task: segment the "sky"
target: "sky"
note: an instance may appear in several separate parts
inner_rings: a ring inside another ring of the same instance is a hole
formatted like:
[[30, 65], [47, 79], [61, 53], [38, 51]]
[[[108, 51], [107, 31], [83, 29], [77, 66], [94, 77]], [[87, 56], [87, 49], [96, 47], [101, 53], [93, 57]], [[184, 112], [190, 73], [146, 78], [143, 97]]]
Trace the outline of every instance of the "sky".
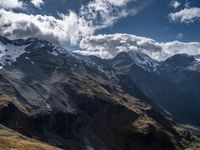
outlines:
[[185, 53], [191, 55], [200, 55], [200, 0], [116, 0], [34, 0], [0, 0], [0, 35], [13, 39], [36, 37], [47, 40], [55, 44], [63, 46], [78, 53], [86, 55], [95, 55], [104, 58], [111, 58], [123, 51], [135, 50], [143, 52], [155, 59], [162, 60], [179, 53]]

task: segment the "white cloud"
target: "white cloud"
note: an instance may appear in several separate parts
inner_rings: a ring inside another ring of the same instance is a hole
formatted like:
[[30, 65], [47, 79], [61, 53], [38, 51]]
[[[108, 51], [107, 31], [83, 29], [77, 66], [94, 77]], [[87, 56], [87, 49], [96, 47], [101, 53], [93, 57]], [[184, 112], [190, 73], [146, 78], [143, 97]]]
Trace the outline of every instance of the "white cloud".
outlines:
[[186, 23], [191, 23], [195, 21], [196, 20], [200, 19], [200, 8], [194, 7], [190, 8], [186, 8], [178, 12], [172, 13], [169, 14], [169, 16], [172, 21]]
[[159, 43], [152, 39], [133, 35], [127, 34], [121, 34], [117, 33], [119, 34], [102, 35], [90, 36], [85, 38], [81, 40], [80, 45], [81, 50], [75, 51], [78, 53], [85, 55], [94, 55], [103, 58], [111, 58], [115, 56], [121, 52], [126, 52], [130, 50], [134, 50], [143, 52], [144, 53], [157, 60], [164, 60], [167, 58], [176, 54], [185, 53], [190, 55], [199, 54], [200, 54], [200, 43], [196, 42], [185, 43], [177, 41], [170, 42], [164, 43]]
[[4, 36], [8, 37], [12, 39], [19, 38], [25, 38], [34, 37], [43, 38], [55, 43], [59, 44], [68, 41], [74, 44], [77, 40], [78, 41], [81, 36], [84, 36], [92, 34], [94, 32], [89, 26], [86, 21], [80, 18], [73, 12], [71, 12], [67, 15], [62, 15], [60, 19], [57, 19], [51, 16], [32, 15], [28, 15], [23, 13], [15, 13], [11, 11], [1, 10], [0, 11], [0, 23], [0, 34]]
[[17, 0], [0, 0], [0, 8], [9, 9], [18, 8], [22, 8], [23, 3]]
[[92, 0], [94, 1], [90, 1], [86, 6], [82, 6], [79, 16], [89, 22], [90, 22], [91, 27], [92, 27], [96, 30], [104, 28], [111, 26], [118, 20], [121, 18], [126, 17], [129, 15], [135, 15], [141, 8], [139, 7], [128, 10], [123, 6], [125, 6], [131, 1], [136, 1], [134, 0], [117, 0], [119, 1], [113, 0]]
[[[107, 1], [112, 4], [116, 6], [122, 6], [128, 3], [130, 0], [107, 0]], [[106, 0], [105, 0], [105, 1], [106, 1]]]
[[174, 42], [160, 43], [160, 44], [162, 48], [161, 54], [164, 54], [165, 56], [165, 58], [172, 56], [176, 54], [179, 54], [184, 53], [190, 55], [199, 55], [200, 53], [200, 43], [198, 42], [190, 42], [186, 43], [177, 41], [172, 41]]
[[43, 38], [52, 42], [62, 44], [68, 42], [75, 45], [80, 41], [83, 37], [92, 35], [97, 30], [111, 26], [117, 21], [121, 18], [125, 17], [129, 15], [134, 15], [143, 7], [139, 7], [127, 10], [126, 5], [131, 1], [138, 1], [136, 0], [120, 0], [116, 1], [112, 0], [94, 0], [87, 3], [86, 5], [82, 6], [78, 13], [71, 11], [67, 14], [59, 14], [60, 18], [54, 18], [53, 16], [31, 15], [24, 13], [15, 13], [11, 11], [0, 9], [0, 35], [8, 37], [13, 39], [16, 38], [21, 38], [36, 37]]
[[184, 35], [182, 33], [178, 33], [176, 37], [177, 41], [178, 40], [182, 39]]
[[36, 7], [40, 8], [44, 3], [44, 1], [42, 0], [31, 0], [31, 3]]
[[177, 1], [173, 0], [172, 1], [170, 4], [172, 7], [176, 9], [177, 8], [181, 5], [181, 3]]

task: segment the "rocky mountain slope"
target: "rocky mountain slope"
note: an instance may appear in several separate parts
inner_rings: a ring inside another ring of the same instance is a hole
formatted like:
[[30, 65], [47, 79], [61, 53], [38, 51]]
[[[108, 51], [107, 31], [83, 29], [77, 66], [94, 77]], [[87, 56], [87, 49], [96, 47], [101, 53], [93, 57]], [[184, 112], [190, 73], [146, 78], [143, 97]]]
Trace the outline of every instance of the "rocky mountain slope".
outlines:
[[[1, 62], [0, 79], [0, 123], [5, 126], [26, 136], [67, 150], [148, 150], [181, 150], [197, 144], [199, 139], [185, 128], [178, 125], [173, 121], [165, 117], [165, 113], [161, 107], [155, 102], [141, 86], [125, 73], [129, 72], [130, 62], [132, 63], [132, 57], [137, 60], [135, 54], [124, 62], [117, 63], [123, 60], [116, 57], [113, 61], [105, 60], [92, 56], [82, 56], [65, 50], [45, 41], [32, 38], [27, 40], [18, 40], [12, 41], [2, 37], [0, 39]], [[151, 73], [151, 67], [157, 67], [157, 62], [151, 63], [149, 59], [146, 64], [148, 68], [146, 71]], [[144, 65], [137, 65], [140, 70], [144, 70]]]

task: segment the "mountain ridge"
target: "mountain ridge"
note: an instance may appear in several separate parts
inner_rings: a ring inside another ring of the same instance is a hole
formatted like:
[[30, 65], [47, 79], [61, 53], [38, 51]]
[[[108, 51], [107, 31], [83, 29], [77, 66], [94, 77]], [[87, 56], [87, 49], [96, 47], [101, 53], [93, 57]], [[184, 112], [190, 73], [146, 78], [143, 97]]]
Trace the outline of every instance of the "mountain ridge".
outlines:
[[[46, 142], [64, 149], [81, 149], [85, 150], [94, 149], [100, 150], [106, 149], [117, 150], [122, 149], [131, 150], [137, 148], [137, 150], [149, 150], [164, 149], [169, 150], [184, 149], [188, 147], [198, 139], [186, 129], [182, 128], [177, 124], [173, 121], [166, 117], [161, 108], [151, 98], [147, 96], [143, 89], [137, 85], [137, 83], [126, 75], [127, 72], [119, 72], [118, 68], [112, 66], [112, 61], [99, 59], [93, 56], [88, 57], [65, 51], [61, 48], [55, 46], [49, 42], [31, 39], [28, 47], [24, 48], [26, 52], [15, 59], [17, 60], [5, 66], [0, 71], [0, 105], [0, 123], [27, 136]], [[133, 59], [130, 59], [131, 66], [140, 71], [147, 71], [139, 66], [132, 64]], [[23, 40], [18, 40], [17, 44], [23, 43]], [[181, 128], [181, 132], [176, 129]]]

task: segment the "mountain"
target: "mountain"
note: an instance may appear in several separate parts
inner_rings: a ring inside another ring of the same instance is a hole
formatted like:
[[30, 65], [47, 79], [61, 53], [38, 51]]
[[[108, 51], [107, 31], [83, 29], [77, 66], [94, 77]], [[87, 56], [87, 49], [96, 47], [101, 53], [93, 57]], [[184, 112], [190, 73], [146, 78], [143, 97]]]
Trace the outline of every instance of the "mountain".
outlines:
[[177, 54], [167, 59], [164, 63], [166, 65], [177, 67], [186, 67], [194, 64], [195, 62], [196, 61], [194, 56], [190, 56], [186, 54]]
[[[194, 135], [194, 131], [175, 123], [175, 121], [169, 119], [157, 100], [150, 97], [148, 91], [150, 87], [145, 87], [143, 82], [150, 82], [144, 78], [149, 75], [158, 82], [157, 78], [162, 73], [158, 71], [161, 66], [160, 62], [155, 61], [144, 54], [131, 52], [120, 54], [112, 60], [104, 60], [94, 56], [84, 56], [71, 52], [65, 50], [49, 42], [33, 38], [25, 40], [11, 40], [1, 37], [0, 40], [1, 61], [0, 78], [0, 124], [17, 132], [29, 139], [47, 143], [62, 149], [73, 150], [131, 150], [135, 149], [140, 150], [180, 150], [191, 147], [195, 147], [199, 143], [197, 135]], [[136, 80], [136, 76], [140, 80], [144, 79], [141, 86]], [[166, 85], [168, 81], [166, 78]]]
[[130, 78], [131, 81], [146, 95], [162, 108], [171, 114], [174, 118], [183, 123], [188, 123], [193, 124], [199, 126], [200, 124], [199, 116], [200, 110], [200, 103], [199, 99], [200, 95], [200, 73], [199, 71], [200, 67], [198, 59], [198, 56], [191, 56], [184, 54], [180, 54], [173, 56], [162, 62], [156, 61], [147, 56], [143, 56], [144, 60], [139, 60], [133, 59], [132, 55], [138, 55], [138, 52], [132, 51], [127, 53], [121, 53], [116, 57], [109, 62], [111, 65], [118, 73]]

